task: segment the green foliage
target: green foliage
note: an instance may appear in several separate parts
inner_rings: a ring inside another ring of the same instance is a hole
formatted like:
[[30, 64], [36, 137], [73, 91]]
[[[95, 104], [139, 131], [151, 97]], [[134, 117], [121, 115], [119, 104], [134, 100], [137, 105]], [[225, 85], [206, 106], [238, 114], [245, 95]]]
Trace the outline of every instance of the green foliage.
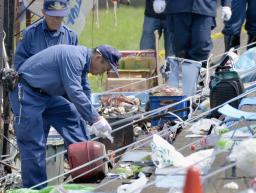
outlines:
[[111, 45], [119, 50], [138, 50], [139, 48], [140, 37], [141, 35], [144, 16], [144, 7], [140, 7], [136, 8], [131, 6], [119, 5], [117, 11], [117, 26], [115, 27], [114, 17], [114, 13], [113, 8], [110, 8], [108, 12], [104, 9], [99, 11], [99, 28], [97, 27], [96, 22], [96, 15], [91, 13], [86, 19], [86, 24], [84, 29], [79, 38], [79, 43], [88, 47], [93, 47], [97, 46], [101, 44], [107, 44]]

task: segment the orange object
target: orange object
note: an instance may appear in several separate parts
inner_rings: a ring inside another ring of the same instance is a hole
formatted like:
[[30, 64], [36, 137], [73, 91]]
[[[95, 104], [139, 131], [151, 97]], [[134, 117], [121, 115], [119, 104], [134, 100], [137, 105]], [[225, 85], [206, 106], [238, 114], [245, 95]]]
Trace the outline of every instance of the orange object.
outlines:
[[183, 191], [183, 193], [203, 193], [203, 190], [200, 177], [200, 171], [197, 167], [193, 166], [191, 166], [188, 170], [187, 172], [185, 184]]

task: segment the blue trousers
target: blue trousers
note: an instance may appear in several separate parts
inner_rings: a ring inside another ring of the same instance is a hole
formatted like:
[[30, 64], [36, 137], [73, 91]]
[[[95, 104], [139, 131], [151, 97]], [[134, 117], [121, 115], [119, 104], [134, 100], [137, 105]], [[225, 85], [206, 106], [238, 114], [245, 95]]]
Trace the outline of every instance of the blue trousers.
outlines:
[[241, 29], [243, 24], [246, 18], [246, 22], [245, 27], [249, 35], [256, 35], [256, 1], [254, 0], [232, 0], [231, 8], [232, 10], [232, 15], [230, 20], [225, 22], [225, 26], [223, 30], [223, 33], [226, 35], [240, 35]]
[[161, 36], [163, 32], [164, 40], [165, 52], [166, 52], [168, 56], [170, 51], [172, 54], [172, 50], [169, 50], [170, 45], [169, 38], [170, 33], [169, 32], [167, 29], [167, 25], [166, 20], [156, 19], [158, 18], [144, 16], [144, 21], [142, 34], [140, 42], [140, 49], [155, 49], [155, 38], [154, 31], [157, 30], [158, 30]]
[[[15, 118], [15, 132], [20, 153], [23, 187], [28, 188], [47, 180], [46, 167], [46, 147], [48, 131], [48, 127], [46, 125], [50, 124], [57, 130], [64, 139], [66, 145], [87, 140], [87, 137], [85, 133], [85, 126], [81, 120], [81, 116], [73, 104], [63, 97], [59, 96], [51, 96], [39, 93], [33, 90], [27, 85], [21, 82], [15, 90], [11, 92], [9, 96], [11, 105]], [[42, 185], [35, 189], [40, 189], [48, 185], [46, 184]]]
[[172, 43], [175, 55], [178, 57], [195, 60], [195, 61], [199, 61], [207, 59], [211, 50], [212, 50], [213, 46], [211, 38], [211, 31], [215, 26], [215, 20], [213, 17], [207, 16], [191, 13], [181, 13], [177, 14], [171, 14], [171, 23], [168, 24], [172, 26], [171, 28], [172, 32]]

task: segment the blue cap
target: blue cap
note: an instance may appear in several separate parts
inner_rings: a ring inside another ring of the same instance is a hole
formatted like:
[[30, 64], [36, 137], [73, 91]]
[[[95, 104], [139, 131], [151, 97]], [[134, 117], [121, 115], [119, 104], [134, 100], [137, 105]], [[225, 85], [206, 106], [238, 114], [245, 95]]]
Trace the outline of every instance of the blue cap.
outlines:
[[108, 61], [112, 67], [113, 71], [116, 72], [117, 76], [119, 76], [118, 71], [118, 66], [119, 66], [118, 62], [121, 57], [121, 54], [114, 48], [108, 45], [99, 45], [101, 46], [96, 47], [96, 51], [100, 53], [104, 59]]
[[51, 16], [56, 16], [63, 17], [67, 16], [69, 11], [68, 8], [68, 1], [70, 0], [44, 0], [44, 10], [46, 15]]

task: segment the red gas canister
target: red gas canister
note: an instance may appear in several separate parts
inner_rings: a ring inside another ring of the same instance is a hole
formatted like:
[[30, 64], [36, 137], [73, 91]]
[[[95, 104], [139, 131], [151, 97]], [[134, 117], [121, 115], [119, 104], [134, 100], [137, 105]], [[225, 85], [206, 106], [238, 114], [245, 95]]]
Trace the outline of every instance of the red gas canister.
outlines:
[[[68, 150], [68, 157], [70, 168], [71, 170], [96, 159], [103, 156], [106, 157], [106, 152], [104, 144], [94, 141], [84, 141], [86, 142], [81, 142], [69, 145]], [[91, 182], [95, 182], [104, 178], [106, 173], [107, 173], [107, 164], [103, 164], [104, 162], [104, 158], [103, 158], [99, 160], [90, 164], [90, 165], [84, 167], [71, 173], [71, 175], [74, 180], [74, 182], [78, 183]], [[95, 169], [93, 171], [89, 171], [93, 169]]]

